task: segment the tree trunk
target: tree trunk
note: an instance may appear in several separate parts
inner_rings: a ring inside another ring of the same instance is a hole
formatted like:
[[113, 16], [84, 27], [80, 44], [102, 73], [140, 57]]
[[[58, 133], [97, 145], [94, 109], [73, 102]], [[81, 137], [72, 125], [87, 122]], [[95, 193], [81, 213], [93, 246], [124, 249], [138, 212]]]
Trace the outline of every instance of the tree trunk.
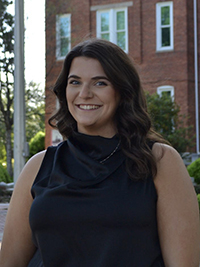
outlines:
[[13, 150], [12, 152], [11, 136], [12, 131], [11, 129], [7, 129], [6, 132], [6, 145], [7, 161], [7, 170], [10, 176], [13, 177], [13, 173], [12, 160]]

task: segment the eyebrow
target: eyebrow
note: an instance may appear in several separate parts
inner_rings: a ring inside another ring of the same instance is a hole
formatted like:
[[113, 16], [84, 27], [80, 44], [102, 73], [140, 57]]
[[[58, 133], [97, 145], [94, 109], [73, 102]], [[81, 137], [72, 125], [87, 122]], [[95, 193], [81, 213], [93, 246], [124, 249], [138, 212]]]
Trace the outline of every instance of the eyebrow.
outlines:
[[91, 78], [93, 79], [91, 80], [95, 80], [104, 79], [109, 81], [109, 79], [105, 76], [96, 76]]
[[[95, 76], [91, 78], [93, 80], [104, 79], [109, 81], [109, 79], [105, 76]], [[68, 79], [73, 78], [77, 79], [81, 79], [82, 78], [76, 75], [73, 75], [73, 74], [69, 76]]]
[[68, 76], [68, 79], [73, 78], [78, 79], [82, 79], [78, 76], [76, 75], [72, 75]]

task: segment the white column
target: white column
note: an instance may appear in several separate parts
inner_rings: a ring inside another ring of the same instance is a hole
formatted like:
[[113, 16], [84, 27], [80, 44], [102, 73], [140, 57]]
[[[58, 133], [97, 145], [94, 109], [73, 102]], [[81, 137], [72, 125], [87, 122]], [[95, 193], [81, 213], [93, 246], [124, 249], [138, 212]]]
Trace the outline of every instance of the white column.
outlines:
[[25, 107], [24, 92], [25, 88], [24, 71], [24, 0], [15, 0], [15, 27], [14, 34], [15, 38], [14, 53], [14, 63], [15, 67], [14, 78], [14, 181], [15, 183], [25, 163], [24, 151], [25, 145]]

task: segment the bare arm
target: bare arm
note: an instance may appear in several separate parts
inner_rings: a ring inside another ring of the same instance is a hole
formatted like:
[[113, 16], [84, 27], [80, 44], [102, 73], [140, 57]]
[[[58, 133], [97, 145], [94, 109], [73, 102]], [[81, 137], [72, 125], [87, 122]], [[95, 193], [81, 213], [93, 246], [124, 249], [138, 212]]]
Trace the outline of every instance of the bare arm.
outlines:
[[[161, 247], [165, 264], [166, 267], [199, 267], [200, 246], [199, 223], [199, 212], [197, 198], [195, 191], [190, 178], [181, 158], [175, 150], [167, 145], [155, 144], [153, 148], [153, 152], [158, 161], [158, 172], [154, 182], [157, 190], [158, 196], [157, 210], [158, 226]], [[162, 158], [159, 160], [161, 154]]]
[[25, 166], [20, 175], [16, 183], [12, 196], [7, 214], [0, 256], [0, 267], [26, 267], [28, 264], [35, 251], [35, 248], [31, 238], [31, 230], [29, 224], [29, 213], [31, 204], [33, 200], [30, 191], [34, 180], [40, 167], [45, 151], [44, 151], [37, 154], [30, 159]]

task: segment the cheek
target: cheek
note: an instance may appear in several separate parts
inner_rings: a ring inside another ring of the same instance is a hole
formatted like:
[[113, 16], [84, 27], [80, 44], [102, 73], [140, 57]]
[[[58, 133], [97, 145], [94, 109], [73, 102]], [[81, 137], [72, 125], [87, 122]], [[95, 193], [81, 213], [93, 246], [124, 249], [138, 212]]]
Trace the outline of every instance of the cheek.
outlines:
[[115, 104], [116, 102], [116, 105], [119, 101], [119, 96], [118, 92], [117, 92], [112, 88], [110, 88], [105, 94], [104, 92], [103, 99], [104, 97], [104, 102], [109, 103], [107, 104], [111, 103]]
[[72, 106], [71, 93], [70, 95], [69, 90], [66, 89], [66, 100], [69, 113], [73, 116], [73, 115], [72, 112], [73, 114]]

